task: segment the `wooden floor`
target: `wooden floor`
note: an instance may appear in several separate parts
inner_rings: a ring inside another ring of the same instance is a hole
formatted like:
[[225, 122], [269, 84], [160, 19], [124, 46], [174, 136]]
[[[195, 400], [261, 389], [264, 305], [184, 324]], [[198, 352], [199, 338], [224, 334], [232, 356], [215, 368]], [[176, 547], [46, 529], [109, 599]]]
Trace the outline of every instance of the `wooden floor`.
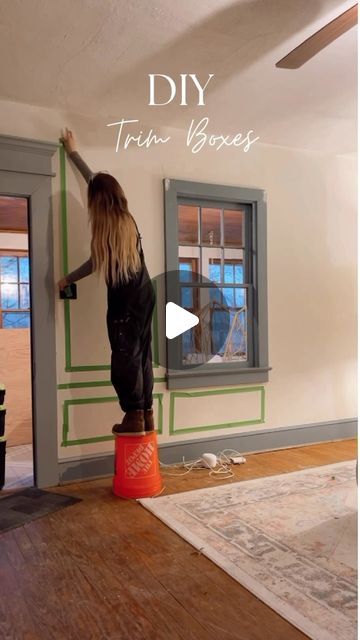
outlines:
[[[136, 502], [119, 500], [111, 494], [111, 478], [60, 487], [55, 491], [83, 498], [80, 503], [0, 536], [0, 636], [2, 640], [159, 640], [300, 640], [307, 637], [265, 605], [210, 561], [201, 555]], [[247, 456], [247, 463], [235, 468], [238, 481], [251, 479], [357, 458], [356, 441], [350, 440]], [[221, 481], [210, 479], [205, 470], [195, 472], [184, 478], [165, 478], [166, 494], [213, 485]]]

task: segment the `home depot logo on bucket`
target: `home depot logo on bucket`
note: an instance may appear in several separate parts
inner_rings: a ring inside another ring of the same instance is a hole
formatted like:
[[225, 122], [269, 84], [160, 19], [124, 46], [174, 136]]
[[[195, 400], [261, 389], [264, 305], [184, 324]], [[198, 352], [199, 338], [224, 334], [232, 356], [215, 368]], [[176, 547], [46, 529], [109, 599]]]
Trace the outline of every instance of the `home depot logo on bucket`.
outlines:
[[157, 441], [156, 430], [143, 435], [135, 436], [126, 436], [128, 435], [117, 436], [115, 440], [115, 474], [113, 480], [113, 493], [119, 497], [134, 499], [149, 497], [156, 495], [161, 491], [162, 487], [159, 465], [157, 447]]
[[146, 442], [132, 445], [130, 444], [126, 444], [125, 465], [125, 477], [130, 478], [153, 475], [150, 473], [153, 467], [154, 474], [157, 472], [154, 455], [155, 446], [153, 442]]

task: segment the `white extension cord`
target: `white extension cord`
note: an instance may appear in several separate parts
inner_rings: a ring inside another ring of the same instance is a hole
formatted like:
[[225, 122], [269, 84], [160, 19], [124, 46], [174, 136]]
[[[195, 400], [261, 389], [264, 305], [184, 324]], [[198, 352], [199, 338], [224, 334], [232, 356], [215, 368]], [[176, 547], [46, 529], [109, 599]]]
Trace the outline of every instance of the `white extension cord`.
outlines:
[[[201, 457], [194, 461], [186, 463], [178, 464], [167, 465], [160, 462], [161, 468], [181, 468], [186, 469], [185, 472], [177, 473], [171, 473], [165, 472], [164, 475], [175, 476], [184, 476], [194, 470], [205, 469], [209, 469], [209, 476], [226, 476], [225, 479], [234, 477], [234, 474], [231, 468], [230, 464], [241, 464], [246, 462], [246, 458], [242, 456], [240, 452], [232, 449], [227, 449], [220, 452], [216, 455], [211, 453], [204, 453]], [[227, 454], [233, 454], [228, 456]]]
[[234, 464], [241, 464], [246, 462], [246, 458], [242, 456], [231, 456], [230, 459], [231, 463]]
[[[245, 463], [246, 459], [238, 451], [231, 449], [227, 449], [220, 452], [216, 455], [211, 453], [205, 453], [198, 459], [194, 461], [185, 463], [184, 457], [181, 464], [177, 463], [169, 465], [159, 461], [163, 476], [181, 477], [187, 475], [194, 470], [200, 470], [209, 469], [209, 476], [221, 477], [225, 480], [235, 477], [235, 475], [231, 468], [230, 464], [238, 464]], [[185, 472], [172, 473], [164, 470], [164, 469], [177, 469], [185, 469]], [[157, 499], [166, 489], [165, 484], [160, 492], [160, 493], [152, 497]], [[228, 456], [227, 454], [233, 454], [232, 456]]]

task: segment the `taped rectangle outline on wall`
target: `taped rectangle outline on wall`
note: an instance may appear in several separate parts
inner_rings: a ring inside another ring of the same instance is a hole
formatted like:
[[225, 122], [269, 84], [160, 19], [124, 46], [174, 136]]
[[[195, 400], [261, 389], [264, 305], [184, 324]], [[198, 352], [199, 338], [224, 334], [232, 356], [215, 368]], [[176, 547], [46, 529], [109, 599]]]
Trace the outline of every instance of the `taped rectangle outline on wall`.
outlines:
[[[67, 203], [66, 180], [66, 156], [62, 143], [59, 150], [60, 154], [60, 192], [61, 214], [62, 255], [62, 264], [64, 272], [68, 274], [68, 240], [67, 217]], [[65, 372], [71, 372], [94, 371], [110, 370], [110, 365], [72, 365], [71, 340], [71, 330], [70, 301], [64, 299], [64, 316], [65, 338]], [[152, 330], [153, 338], [152, 344], [154, 361], [153, 362], [153, 368], [159, 368], [158, 318], [157, 317], [157, 303], [156, 303], [153, 316]], [[165, 377], [155, 379], [155, 383], [165, 381]]]
[[[88, 404], [96, 404], [112, 402], [118, 403], [118, 396], [107, 396], [105, 397], [77, 398], [66, 400], [63, 403], [63, 417], [62, 438], [61, 447], [65, 447], [86, 444], [92, 444], [112, 440], [114, 439], [114, 434], [76, 439], [68, 439], [69, 429], [69, 406]], [[158, 401], [158, 427], [157, 431], [158, 435], [161, 435], [163, 431], [163, 393], [153, 393], [153, 399]]]
[[[265, 423], [265, 388], [262, 384], [261, 386], [218, 389], [205, 391], [187, 392], [179, 392], [175, 391], [170, 393], [169, 435], [172, 436], [180, 434], [216, 430], [259, 424]], [[260, 417], [255, 419], [207, 425], [203, 425], [196, 427], [175, 428], [175, 404], [176, 398], [184, 397], [188, 398], [195, 397], [204, 397], [212, 395], [224, 395], [231, 394], [244, 393], [246, 392], [260, 392]]]

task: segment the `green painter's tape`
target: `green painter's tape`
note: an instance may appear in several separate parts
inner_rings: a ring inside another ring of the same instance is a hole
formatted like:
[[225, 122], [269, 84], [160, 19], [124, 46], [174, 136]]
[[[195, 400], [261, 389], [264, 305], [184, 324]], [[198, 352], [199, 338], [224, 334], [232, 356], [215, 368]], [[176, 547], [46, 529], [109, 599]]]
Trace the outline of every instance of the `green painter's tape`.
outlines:
[[[170, 397], [169, 432], [170, 435], [176, 435], [186, 433], [199, 432], [211, 430], [215, 430], [259, 424], [265, 423], [265, 388], [262, 386], [255, 387], [245, 387], [218, 389], [208, 391], [190, 392], [171, 392]], [[185, 398], [232, 394], [244, 393], [245, 392], [260, 392], [260, 417], [255, 419], [207, 425], [202, 425], [198, 427], [190, 427], [175, 429], [175, 402], [176, 398], [185, 397]]]
[[[84, 382], [66, 383], [58, 384], [57, 387], [58, 390], [66, 389], [79, 388], [87, 388], [107, 386], [112, 386], [111, 381], [107, 380], [102, 381], [94, 381]], [[154, 377], [154, 383], [165, 382], [165, 377]]]
[[65, 371], [71, 370], [71, 342], [70, 319], [70, 300], [64, 300], [64, 312], [65, 334]]
[[[60, 192], [61, 214], [62, 257], [62, 266], [64, 274], [68, 273], [68, 226], [67, 203], [66, 168], [66, 153], [62, 143], [59, 147], [60, 159]], [[65, 299], [64, 304], [65, 347], [65, 373], [92, 371], [106, 371], [110, 370], [110, 365], [73, 365], [71, 351], [71, 330], [70, 301]], [[153, 345], [154, 357], [153, 368], [159, 368], [159, 353], [157, 311], [157, 303], [154, 310], [153, 327]]]
[[88, 388], [99, 387], [108, 386], [112, 386], [112, 385], [111, 381], [89, 381], [91, 382], [86, 382], [66, 383], [60, 384], [57, 386], [58, 390], [65, 389]]
[[259, 391], [265, 387], [259, 386], [254, 387], [232, 387], [220, 389], [217, 389], [193, 392], [193, 391], [188, 392], [184, 391], [176, 391], [171, 393], [176, 397], [202, 397], [215, 395], [234, 394], [244, 392], [255, 391]]
[[[63, 420], [62, 441], [61, 446], [64, 447], [73, 446], [83, 444], [90, 444], [108, 441], [114, 439], [114, 435], [107, 435], [76, 439], [68, 439], [69, 429], [69, 406], [74, 405], [99, 404], [101, 403], [114, 402], [118, 403], [118, 396], [110, 396], [108, 397], [82, 398], [78, 398], [64, 401], [63, 406]], [[158, 426], [157, 433], [161, 436], [163, 425], [163, 394], [159, 393], [156, 393], [152, 395], [154, 399], [158, 400], [159, 404], [158, 419]]]
[[157, 394], [153, 394], [153, 398], [157, 399], [159, 404], [158, 409], [158, 427], [157, 432], [160, 436], [163, 432], [163, 394], [161, 393], [155, 393]]
[[112, 402], [118, 402], [117, 396], [113, 397], [87, 398], [65, 400], [63, 406], [63, 438], [61, 446], [67, 447], [66, 446], [84, 443], [83, 441], [86, 439], [87, 443], [96, 442], [106, 441], [115, 437], [111, 435], [97, 436], [93, 438], [89, 438], [76, 440], [68, 440], [69, 426], [69, 406], [76, 405], [94, 404]]
[[85, 438], [81, 439], [68, 441], [67, 445], [66, 446], [72, 445], [93, 444], [98, 442], [102, 442], [112, 440], [114, 440], [115, 436], [111, 435], [107, 436], [102, 436], [89, 438]]
[[261, 392], [261, 416], [262, 422], [265, 422], [265, 387], [262, 387]]

